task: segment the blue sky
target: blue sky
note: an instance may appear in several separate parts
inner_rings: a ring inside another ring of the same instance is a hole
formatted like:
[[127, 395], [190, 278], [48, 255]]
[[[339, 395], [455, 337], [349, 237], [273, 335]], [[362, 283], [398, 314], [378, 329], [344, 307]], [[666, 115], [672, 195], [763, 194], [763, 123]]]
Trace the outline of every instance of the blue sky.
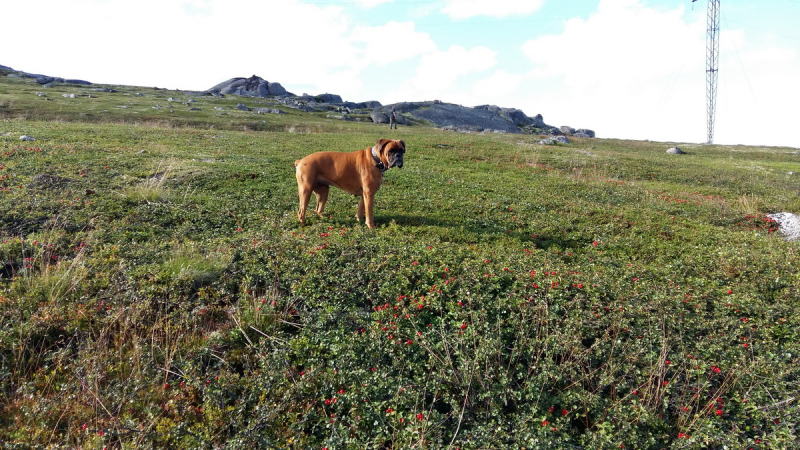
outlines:
[[[105, 83], [203, 90], [231, 77], [258, 75], [298, 94], [336, 93], [351, 101], [380, 100], [383, 104], [437, 99], [469, 106], [488, 104], [519, 108], [529, 115], [542, 114], [548, 124], [594, 129], [599, 137], [699, 143], [706, 140], [705, 73], [706, 0], [437, 0], [41, 0], [0, 2], [5, 37], [0, 44], [0, 63], [21, 70]], [[721, 0], [720, 68], [715, 143], [799, 146], [800, 98], [800, 0]]]

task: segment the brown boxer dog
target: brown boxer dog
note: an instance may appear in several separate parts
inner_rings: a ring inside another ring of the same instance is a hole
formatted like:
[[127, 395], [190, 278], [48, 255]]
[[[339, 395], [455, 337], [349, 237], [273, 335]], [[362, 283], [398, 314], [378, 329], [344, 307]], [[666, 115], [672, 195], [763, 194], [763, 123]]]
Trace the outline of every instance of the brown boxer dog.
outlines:
[[373, 147], [351, 152], [319, 152], [311, 154], [295, 162], [299, 198], [300, 202], [298, 216], [300, 223], [305, 225], [305, 216], [311, 193], [314, 193], [317, 201], [315, 212], [322, 217], [330, 186], [334, 186], [347, 192], [360, 197], [358, 208], [355, 217], [359, 222], [363, 213], [366, 215], [366, 224], [371, 229], [375, 228], [373, 217], [374, 196], [382, 184], [384, 172], [392, 167], [402, 168], [405, 149], [405, 141], [399, 140], [380, 139]]

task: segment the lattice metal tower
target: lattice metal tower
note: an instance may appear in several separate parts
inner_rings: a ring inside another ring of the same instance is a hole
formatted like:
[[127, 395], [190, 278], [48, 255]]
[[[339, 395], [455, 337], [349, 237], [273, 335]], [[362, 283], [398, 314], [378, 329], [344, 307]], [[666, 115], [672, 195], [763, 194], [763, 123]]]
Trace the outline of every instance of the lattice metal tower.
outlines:
[[720, 0], [708, 0], [707, 29], [707, 48], [706, 77], [707, 85], [706, 89], [708, 122], [707, 123], [707, 143], [712, 144], [713, 142], [715, 119], [718, 73], [719, 51], [719, 43], [718, 39], [720, 15]]

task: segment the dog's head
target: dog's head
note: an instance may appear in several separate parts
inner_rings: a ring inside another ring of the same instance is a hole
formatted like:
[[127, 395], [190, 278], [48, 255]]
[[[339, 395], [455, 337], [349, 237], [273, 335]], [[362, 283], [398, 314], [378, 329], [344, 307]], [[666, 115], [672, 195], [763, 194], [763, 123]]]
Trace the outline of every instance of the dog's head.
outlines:
[[403, 140], [396, 140], [382, 139], [376, 142], [376, 149], [381, 158], [388, 161], [387, 168], [395, 167], [402, 168], [404, 162], [403, 160], [405, 152], [405, 144]]

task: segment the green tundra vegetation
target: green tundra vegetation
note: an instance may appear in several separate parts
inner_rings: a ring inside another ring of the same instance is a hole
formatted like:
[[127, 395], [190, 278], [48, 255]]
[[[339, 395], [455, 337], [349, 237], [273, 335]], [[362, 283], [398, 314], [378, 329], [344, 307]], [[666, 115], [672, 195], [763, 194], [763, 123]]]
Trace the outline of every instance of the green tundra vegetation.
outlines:
[[[286, 114], [259, 114], [234, 108], [241, 100], [251, 107], [282, 107], [273, 100], [206, 97], [149, 88], [113, 87], [119, 92], [95, 92], [92, 86], [41, 87], [31, 80], [2, 77], [0, 84], [0, 443], [7, 448], [399, 448], [526, 449], [797, 448], [800, 417], [800, 280], [798, 243], [785, 241], [767, 213], [800, 209], [800, 154], [795, 149], [740, 146], [680, 145], [687, 155], [666, 155], [669, 143], [574, 138], [572, 145], [541, 146], [536, 135], [450, 133], [420, 125], [392, 130], [366, 121], [345, 121], [285, 108]], [[405, 168], [388, 170], [375, 204], [376, 231], [354, 221], [357, 198], [332, 189], [324, 217], [310, 216], [308, 227], [299, 226], [293, 161], [318, 150], [351, 151], [366, 148], [382, 137], [406, 140]]]

